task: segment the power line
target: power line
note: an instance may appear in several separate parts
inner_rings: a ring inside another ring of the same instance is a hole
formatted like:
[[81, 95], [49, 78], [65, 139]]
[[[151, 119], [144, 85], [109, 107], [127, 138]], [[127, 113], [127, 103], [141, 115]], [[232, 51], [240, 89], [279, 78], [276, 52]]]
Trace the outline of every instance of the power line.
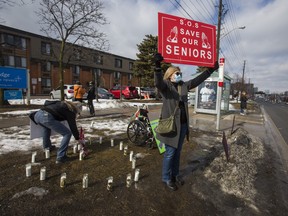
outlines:
[[189, 17], [193, 20], [192, 16], [189, 14], [179, 2], [180, 1], [175, 0], [175, 1], [182, 9]]
[[[242, 66], [242, 61], [245, 57], [244, 49], [241, 47], [239, 41], [241, 41], [240, 32], [238, 31], [234, 31], [230, 33], [232, 34], [227, 35], [227, 37], [225, 40], [225, 42], [223, 41], [222, 47], [226, 50], [228, 54], [231, 53], [230, 55], [232, 54], [231, 58], [236, 60], [234, 61], [238, 62], [236, 67], [234, 65], [234, 68], [239, 68]], [[231, 0], [225, 0], [227, 5], [228, 13], [227, 12], [228, 17], [227, 22], [224, 23], [223, 26], [226, 32], [239, 28], [236, 19], [235, 11], [233, 6], [231, 2]], [[232, 71], [234, 69], [232, 68], [231, 68]]]
[[[228, 37], [225, 36], [225, 40], [221, 41], [221, 48], [219, 51], [223, 57], [225, 55], [227, 65], [227, 69], [232, 72], [236, 70], [242, 65], [242, 61], [245, 55], [244, 50], [240, 45], [239, 41], [241, 41], [240, 33], [236, 29], [239, 28], [237, 24], [235, 12], [231, 0], [225, 0], [224, 7], [222, 15], [222, 19], [221, 30], [224, 30]], [[197, 20], [197, 21], [215, 24], [219, 23], [218, 22], [218, 14], [216, 8], [220, 6], [214, 5], [217, 0], [213, 1], [214, 0], [195, 0], [181, 0], [181, 2], [178, 0], [169, 0], [170, 2], [184, 17], [193, 19], [194, 16]]]
[[[201, 2], [200, 0], [199, 5], [208, 16], [207, 17], [208, 24], [210, 22], [211, 24], [215, 24], [216, 26], [217, 22], [217, 15], [216, 13], [216, 17], [214, 13], [212, 15], [211, 13], [207, 7], [209, 4], [208, 2], [204, 2], [206, 3], [206, 6], [202, 0]], [[215, 11], [215, 7], [214, 9], [213, 7], [211, 11]], [[190, 1], [191, 3], [191, 0]], [[198, 3], [198, 0], [197, 1]], [[209, 20], [211, 21], [208, 21]]]
[[181, 10], [177, 7], [177, 5], [173, 3], [173, 0], [169, 0], [172, 5], [185, 17], [185, 16]]

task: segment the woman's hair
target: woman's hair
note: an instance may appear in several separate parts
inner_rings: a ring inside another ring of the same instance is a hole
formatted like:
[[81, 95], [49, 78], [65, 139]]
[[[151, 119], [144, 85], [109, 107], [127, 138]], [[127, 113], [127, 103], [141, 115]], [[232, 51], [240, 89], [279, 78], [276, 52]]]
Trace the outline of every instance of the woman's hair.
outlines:
[[166, 70], [166, 71], [163, 78], [164, 80], [168, 80], [172, 74], [176, 72], [180, 72], [180, 68], [179, 67], [171, 66]]
[[79, 114], [82, 110], [82, 106], [81, 102], [77, 101], [75, 102], [65, 101], [63, 102], [67, 105], [68, 109], [76, 114]]

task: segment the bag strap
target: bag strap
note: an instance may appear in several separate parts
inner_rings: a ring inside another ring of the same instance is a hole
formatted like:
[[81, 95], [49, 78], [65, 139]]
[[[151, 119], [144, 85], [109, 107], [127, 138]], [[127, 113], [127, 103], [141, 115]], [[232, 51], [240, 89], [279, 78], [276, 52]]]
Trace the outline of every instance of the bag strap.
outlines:
[[[178, 94], [180, 98], [181, 101], [181, 99], [180, 94], [181, 96], [182, 85], [177, 84], [179, 85], [177, 86], [178, 92]], [[176, 101], [176, 106], [174, 112], [173, 111], [173, 116], [175, 116], [176, 112], [179, 107], [179, 100], [178, 103]], [[162, 114], [161, 112], [159, 119], [162, 119]]]

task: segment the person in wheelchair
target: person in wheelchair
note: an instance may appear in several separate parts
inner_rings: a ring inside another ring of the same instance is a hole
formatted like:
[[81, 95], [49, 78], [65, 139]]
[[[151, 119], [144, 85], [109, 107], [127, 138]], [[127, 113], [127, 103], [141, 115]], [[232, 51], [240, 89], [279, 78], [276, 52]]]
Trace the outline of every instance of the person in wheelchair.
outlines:
[[130, 121], [127, 128], [127, 134], [128, 138], [133, 144], [143, 146], [143, 145], [147, 145], [150, 147], [148, 148], [153, 148], [153, 142], [154, 140], [150, 124], [150, 121], [148, 115], [148, 108], [144, 103], [142, 107], [138, 107], [137, 111], [131, 116]]

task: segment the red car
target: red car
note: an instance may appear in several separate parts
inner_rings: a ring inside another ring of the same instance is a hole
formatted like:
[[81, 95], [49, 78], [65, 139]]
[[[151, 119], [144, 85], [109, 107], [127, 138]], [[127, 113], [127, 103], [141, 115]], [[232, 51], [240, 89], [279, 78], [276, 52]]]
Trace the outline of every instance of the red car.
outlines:
[[[131, 86], [122, 86], [122, 96], [121, 94], [122, 99], [130, 99], [139, 98], [138, 92], [136, 88]], [[114, 98], [119, 99], [120, 97], [120, 93], [121, 87], [119, 86], [114, 86], [113, 88], [109, 90], [114, 96]]]

